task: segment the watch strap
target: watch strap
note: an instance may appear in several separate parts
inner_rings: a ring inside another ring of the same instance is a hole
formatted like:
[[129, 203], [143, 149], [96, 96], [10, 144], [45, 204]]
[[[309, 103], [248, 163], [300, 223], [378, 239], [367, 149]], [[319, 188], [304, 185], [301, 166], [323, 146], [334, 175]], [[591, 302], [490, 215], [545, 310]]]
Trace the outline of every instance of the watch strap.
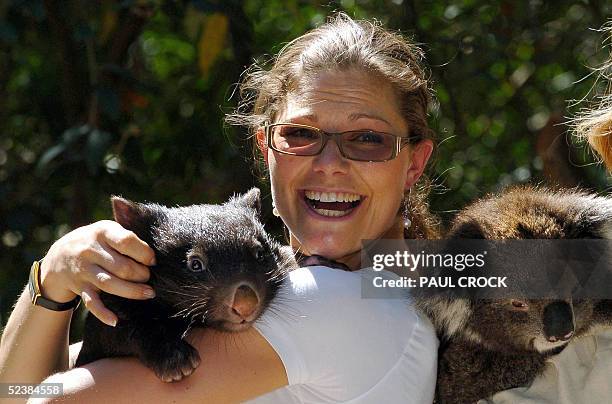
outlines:
[[40, 268], [42, 260], [37, 260], [32, 263], [29, 278], [29, 289], [31, 300], [33, 305], [40, 306], [53, 311], [64, 311], [77, 308], [81, 300], [80, 296], [77, 296], [70, 301], [62, 303], [56, 302], [43, 296], [42, 297], [40, 278]]

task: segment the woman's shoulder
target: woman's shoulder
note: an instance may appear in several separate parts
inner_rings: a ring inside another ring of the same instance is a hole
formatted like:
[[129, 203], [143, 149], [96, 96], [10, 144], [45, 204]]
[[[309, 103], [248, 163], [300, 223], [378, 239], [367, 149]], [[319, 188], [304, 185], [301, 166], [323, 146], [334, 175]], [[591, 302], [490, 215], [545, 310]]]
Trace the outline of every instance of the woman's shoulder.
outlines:
[[[276, 351], [283, 362], [290, 385], [307, 385], [313, 390], [324, 389], [316, 394], [332, 394], [338, 401], [347, 401], [368, 391], [376, 391], [375, 387], [383, 380], [391, 383], [393, 372], [404, 375], [401, 392], [414, 381], [415, 390], [429, 391], [421, 385], [435, 382], [435, 369], [437, 341], [433, 328], [427, 318], [421, 316], [411, 304], [405, 293], [395, 295], [389, 298], [369, 298], [363, 294], [362, 283], [367, 282], [371, 274], [365, 271], [350, 272], [323, 267], [305, 267], [293, 271], [288, 277], [278, 297], [256, 325], [258, 330]], [[388, 385], [382, 390], [398, 387]], [[395, 275], [381, 274], [388, 277]]]

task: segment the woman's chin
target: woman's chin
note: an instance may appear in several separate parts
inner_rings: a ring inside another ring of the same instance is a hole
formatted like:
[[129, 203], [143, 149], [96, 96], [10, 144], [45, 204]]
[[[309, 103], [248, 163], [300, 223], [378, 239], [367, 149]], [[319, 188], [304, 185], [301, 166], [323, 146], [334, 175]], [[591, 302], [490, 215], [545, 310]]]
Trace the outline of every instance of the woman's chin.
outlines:
[[308, 237], [302, 245], [302, 251], [308, 255], [319, 255], [332, 260], [338, 260], [350, 255], [358, 254], [361, 248], [361, 241], [348, 242], [346, 234], [327, 234], [316, 236]]

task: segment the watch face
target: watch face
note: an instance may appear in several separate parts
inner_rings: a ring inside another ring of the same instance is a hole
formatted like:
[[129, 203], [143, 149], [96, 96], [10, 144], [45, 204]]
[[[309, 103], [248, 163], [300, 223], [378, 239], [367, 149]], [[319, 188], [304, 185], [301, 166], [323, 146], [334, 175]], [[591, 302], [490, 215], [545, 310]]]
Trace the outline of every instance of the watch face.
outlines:
[[39, 272], [40, 266], [39, 261], [34, 261], [31, 268], [29, 279], [29, 286], [32, 302], [35, 306], [38, 299], [41, 295], [40, 293], [39, 280]]

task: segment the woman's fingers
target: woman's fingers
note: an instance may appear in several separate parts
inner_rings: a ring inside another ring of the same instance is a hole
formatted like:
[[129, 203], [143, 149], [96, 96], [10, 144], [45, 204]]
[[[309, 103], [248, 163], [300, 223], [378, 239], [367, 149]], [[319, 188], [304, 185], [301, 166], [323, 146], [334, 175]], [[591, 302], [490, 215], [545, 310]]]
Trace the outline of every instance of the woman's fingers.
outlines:
[[117, 321], [117, 316], [105, 307], [99, 296], [99, 290], [129, 299], [145, 300], [155, 296], [153, 289], [145, 283], [149, 278], [149, 270], [146, 266], [154, 264], [154, 252], [146, 243], [114, 221], [105, 220], [75, 229], [56, 241], [45, 256], [41, 270], [41, 286], [45, 297], [59, 302], [68, 301], [76, 295], [81, 295], [86, 306], [103, 322], [110, 325]]
[[90, 286], [86, 286], [81, 292], [81, 296], [83, 303], [87, 309], [101, 321], [106, 324], [110, 326], [116, 326], [118, 319], [116, 315], [111, 311], [104, 306], [97, 291]]
[[93, 263], [100, 266], [110, 273], [124, 280], [136, 282], [146, 282], [149, 278], [150, 275], [148, 267], [130, 258], [119, 253], [109, 246], [102, 244], [96, 254], [92, 258]]
[[155, 265], [155, 255], [153, 249], [146, 243], [139, 238], [135, 233], [124, 228], [116, 222], [111, 222], [116, 224], [114, 225], [108, 224], [104, 229], [102, 233], [107, 244], [118, 252], [135, 260], [147, 266]]
[[155, 293], [149, 285], [127, 281], [119, 278], [111, 274], [98, 265], [92, 265], [86, 276], [87, 280], [98, 289], [108, 293], [130, 299], [136, 299], [143, 300], [155, 297]]

